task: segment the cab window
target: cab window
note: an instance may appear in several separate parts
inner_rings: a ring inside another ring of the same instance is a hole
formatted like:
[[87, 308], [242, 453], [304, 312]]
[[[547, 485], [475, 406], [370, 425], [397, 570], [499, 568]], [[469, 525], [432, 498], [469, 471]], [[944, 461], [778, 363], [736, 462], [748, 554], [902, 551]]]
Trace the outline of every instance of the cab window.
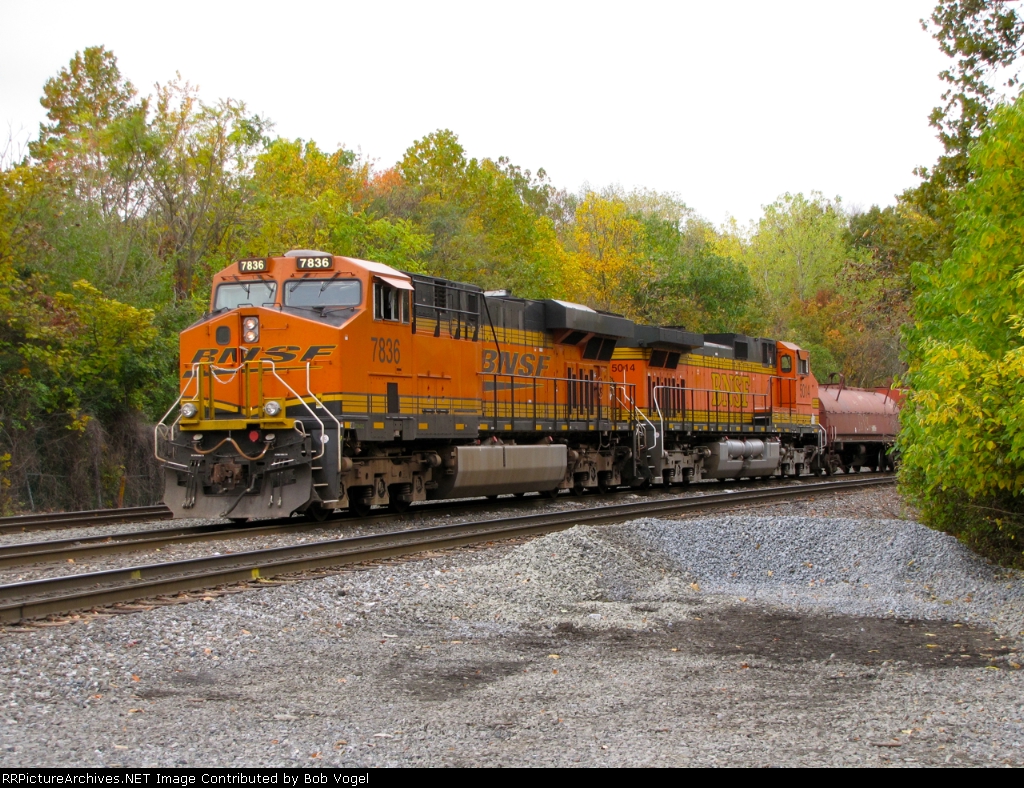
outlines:
[[798, 374], [805, 375], [809, 373], [809, 363], [808, 359], [798, 358]]
[[273, 305], [275, 301], [277, 283], [273, 281], [256, 280], [229, 284], [222, 284], [217, 287], [214, 302], [214, 311], [218, 311], [237, 308], [241, 306], [254, 306]]
[[285, 306], [314, 308], [327, 307], [352, 307], [359, 306], [361, 302], [361, 282], [353, 279], [338, 279], [298, 279], [289, 281], [285, 284], [284, 299]]
[[374, 318], [380, 320], [409, 323], [408, 291], [399, 289], [379, 281], [374, 281]]
[[788, 355], [780, 355], [780, 366], [781, 372], [786, 373], [792, 372], [792, 357]]

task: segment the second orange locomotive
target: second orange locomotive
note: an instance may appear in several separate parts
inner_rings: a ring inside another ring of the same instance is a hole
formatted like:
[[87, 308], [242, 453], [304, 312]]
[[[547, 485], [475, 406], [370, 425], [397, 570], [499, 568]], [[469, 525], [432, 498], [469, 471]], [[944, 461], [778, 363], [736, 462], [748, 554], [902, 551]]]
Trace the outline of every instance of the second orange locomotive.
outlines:
[[165, 501], [177, 516], [248, 518], [296, 512], [319, 518], [341, 508], [364, 513], [377, 504], [400, 510], [417, 500], [512, 493], [574, 491], [713, 478], [732, 478], [816, 471], [825, 446], [818, 418], [818, 388], [806, 352], [789, 343], [730, 334], [701, 335], [677, 329], [648, 326], [569, 302], [525, 300], [434, 277], [403, 273], [384, 265], [312, 251], [292, 251], [281, 257], [242, 260], [215, 275], [210, 313], [181, 334], [181, 397], [157, 429], [157, 455], [166, 470]]

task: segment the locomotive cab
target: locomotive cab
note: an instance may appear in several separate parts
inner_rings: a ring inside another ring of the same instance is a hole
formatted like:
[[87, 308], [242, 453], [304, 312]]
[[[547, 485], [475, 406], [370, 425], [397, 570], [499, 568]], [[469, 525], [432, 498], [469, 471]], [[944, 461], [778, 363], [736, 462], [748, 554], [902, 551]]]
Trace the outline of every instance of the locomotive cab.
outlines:
[[[342, 463], [343, 424], [317, 394], [329, 388], [326, 381], [344, 369], [346, 330], [365, 312], [377, 273], [399, 276], [393, 269], [313, 251], [297, 250], [278, 258], [252, 258], [240, 261], [214, 275], [209, 313], [181, 334], [181, 406], [176, 421], [156, 427], [156, 452], [166, 471], [165, 499], [177, 516], [229, 517], [239, 519], [304, 509], [338, 497], [337, 475]], [[392, 298], [399, 322], [409, 308]], [[399, 281], [388, 290], [411, 289], [407, 282]]]

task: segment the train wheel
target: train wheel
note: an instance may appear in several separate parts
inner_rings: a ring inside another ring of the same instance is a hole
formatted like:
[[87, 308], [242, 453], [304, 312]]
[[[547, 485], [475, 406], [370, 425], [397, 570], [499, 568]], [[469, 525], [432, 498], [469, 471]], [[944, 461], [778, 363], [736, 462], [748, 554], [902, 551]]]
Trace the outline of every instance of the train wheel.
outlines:
[[319, 503], [315, 502], [308, 507], [304, 513], [307, 519], [317, 522], [324, 522], [331, 515], [333, 511], [322, 507]]
[[349, 489], [349, 510], [358, 517], [365, 517], [369, 515], [372, 509], [373, 491], [373, 487], [354, 487]]
[[228, 518], [232, 523], [240, 525], [248, 522], [250, 518], [246, 517], [230, 517]]
[[556, 488], [552, 490], [542, 491], [541, 494], [544, 497], [551, 499], [557, 498], [560, 492], [560, 488]]
[[581, 496], [585, 494], [586, 488], [581, 480], [575, 480], [572, 488], [571, 489], [572, 494], [576, 496]]
[[399, 483], [388, 486], [389, 502], [389, 509], [395, 513], [402, 513], [407, 512], [412, 502], [413, 494], [412, 483]]

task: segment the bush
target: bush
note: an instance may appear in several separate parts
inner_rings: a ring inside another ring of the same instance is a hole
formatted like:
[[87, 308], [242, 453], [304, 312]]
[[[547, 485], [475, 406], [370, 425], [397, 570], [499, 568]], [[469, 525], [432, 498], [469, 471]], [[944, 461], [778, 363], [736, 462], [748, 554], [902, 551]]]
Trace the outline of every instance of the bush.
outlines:
[[901, 415], [902, 487], [930, 525], [955, 534], [980, 552], [1004, 563], [1024, 565], [1024, 340], [1021, 317], [1024, 313], [1024, 103], [1020, 101], [996, 111], [993, 124], [970, 152], [974, 178], [957, 197], [959, 211], [952, 255], [935, 269], [920, 265], [913, 270], [916, 289], [914, 325], [906, 332], [909, 367], [906, 381], [912, 390]]

